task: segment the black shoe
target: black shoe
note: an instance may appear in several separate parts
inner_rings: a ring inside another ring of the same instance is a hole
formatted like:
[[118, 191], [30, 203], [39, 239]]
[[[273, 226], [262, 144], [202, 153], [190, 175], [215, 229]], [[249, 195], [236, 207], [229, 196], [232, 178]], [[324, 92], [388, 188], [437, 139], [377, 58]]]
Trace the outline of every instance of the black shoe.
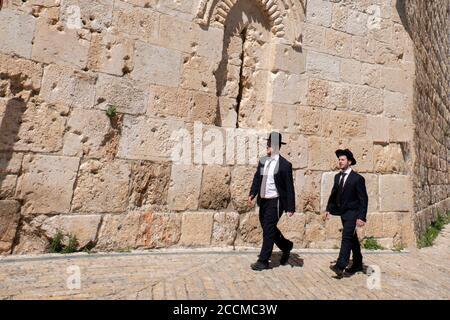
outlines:
[[358, 265], [353, 265], [349, 268], [346, 268], [344, 272], [344, 276], [347, 277], [349, 277], [353, 275], [358, 272], [362, 272], [363, 270], [363, 265], [361, 264], [356, 264]]
[[256, 271], [261, 271], [267, 269], [269, 269], [269, 264], [264, 262], [258, 261], [255, 263], [251, 264], [251, 268]]
[[344, 269], [342, 269], [338, 267], [335, 265], [330, 265], [330, 269], [334, 272], [335, 272], [337, 276], [339, 279], [343, 277], [344, 273]]
[[283, 251], [282, 256], [280, 260], [280, 265], [287, 265], [291, 250], [292, 250], [293, 246], [293, 242], [290, 242], [290, 245], [288, 249], [289, 250]]

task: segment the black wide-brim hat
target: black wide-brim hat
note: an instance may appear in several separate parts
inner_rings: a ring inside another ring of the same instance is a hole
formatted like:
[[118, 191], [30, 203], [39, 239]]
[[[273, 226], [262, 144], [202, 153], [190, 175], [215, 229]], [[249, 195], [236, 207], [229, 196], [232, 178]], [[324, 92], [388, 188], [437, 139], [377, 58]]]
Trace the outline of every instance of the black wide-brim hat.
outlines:
[[282, 134], [274, 131], [272, 131], [267, 139], [264, 139], [268, 141], [268, 144], [270, 144], [272, 140], [272, 137], [275, 141], [277, 140], [279, 141], [279, 145], [285, 145], [286, 143], [282, 141]]
[[339, 149], [335, 151], [336, 156], [339, 158], [340, 156], [345, 155], [349, 161], [350, 160], [352, 163], [352, 165], [355, 165], [356, 163], [356, 161], [354, 157], [352, 152], [348, 149]]

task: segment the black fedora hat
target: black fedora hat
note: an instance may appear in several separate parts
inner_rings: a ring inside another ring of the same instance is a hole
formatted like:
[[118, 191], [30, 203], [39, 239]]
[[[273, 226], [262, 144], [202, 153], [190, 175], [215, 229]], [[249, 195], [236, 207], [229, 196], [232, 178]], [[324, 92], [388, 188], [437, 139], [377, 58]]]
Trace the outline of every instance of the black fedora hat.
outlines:
[[347, 159], [351, 161], [353, 166], [354, 165], [357, 163], [354, 157], [352, 152], [348, 149], [339, 149], [335, 151], [336, 155], [338, 158], [343, 155], [347, 157]]
[[278, 140], [280, 146], [283, 145], [287, 144], [286, 143], [282, 141], [282, 134], [278, 132], [272, 131], [267, 139], [264, 139], [268, 141], [268, 145], [270, 145], [273, 138], [276, 142]]

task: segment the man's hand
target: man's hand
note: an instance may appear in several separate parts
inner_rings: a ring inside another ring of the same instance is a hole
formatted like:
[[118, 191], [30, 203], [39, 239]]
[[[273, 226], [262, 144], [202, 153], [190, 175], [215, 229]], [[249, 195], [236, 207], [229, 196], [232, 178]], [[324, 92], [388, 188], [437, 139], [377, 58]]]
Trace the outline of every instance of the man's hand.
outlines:
[[287, 212], [287, 214], [290, 218], [291, 217], [294, 215], [294, 212]]
[[327, 210], [324, 214], [323, 219], [325, 221], [329, 219], [331, 215]]
[[248, 201], [248, 205], [249, 207], [253, 207], [255, 203], [255, 197], [249, 196]]
[[361, 219], [357, 219], [356, 224], [358, 227], [363, 227], [365, 224], [366, 223], [362, 220]]

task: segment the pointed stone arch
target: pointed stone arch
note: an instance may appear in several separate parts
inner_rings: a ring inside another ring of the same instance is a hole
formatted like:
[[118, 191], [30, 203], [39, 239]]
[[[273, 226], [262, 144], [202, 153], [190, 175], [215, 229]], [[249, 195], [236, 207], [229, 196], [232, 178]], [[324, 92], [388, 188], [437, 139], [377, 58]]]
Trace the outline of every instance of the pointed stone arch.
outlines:
[[[253, 0], [262, 10], [266, 15], [270, 23], [271, 32], [277, 37], [286, 40], [295, 47], [301, 46], [301, 24], [304, 20], [306, 14], [304, 0]], [[222, 27], [225, 25], [228, 15], [233, 7], [239, 0], [201, 0], [197, 12], [196, 21], [201, 25], [207, 27], [211, 24], [218, 25]]]

